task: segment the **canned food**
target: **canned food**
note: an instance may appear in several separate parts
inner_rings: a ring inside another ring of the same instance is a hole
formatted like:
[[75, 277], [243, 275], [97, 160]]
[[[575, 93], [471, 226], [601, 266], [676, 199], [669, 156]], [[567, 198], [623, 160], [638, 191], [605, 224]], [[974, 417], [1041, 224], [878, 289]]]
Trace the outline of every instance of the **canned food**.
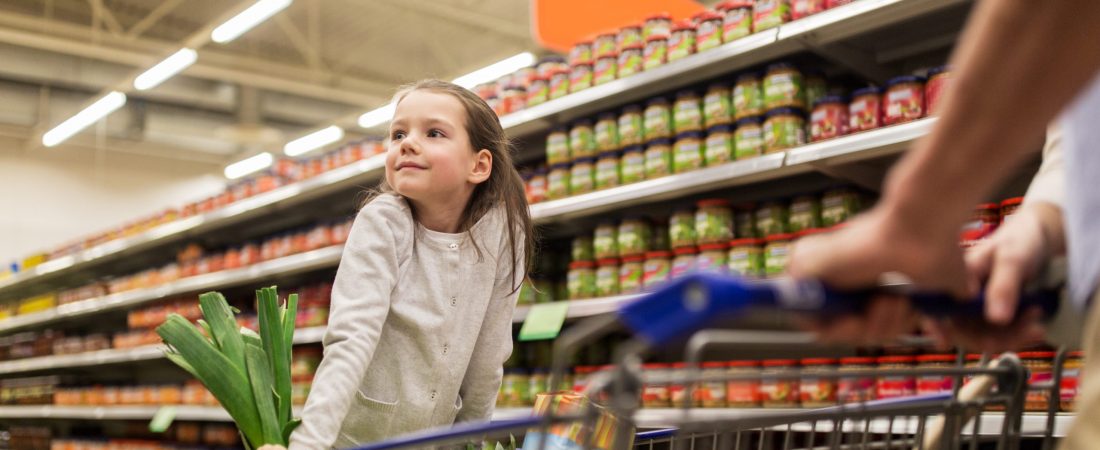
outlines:
[[831, 406], [837, 402], [837, 379], [827, 376], [823, 377], [818, 374], [834, 372], [837, 368], [837, 360], [830, 358], [809, 358], [800, 360], [803, 367], [799, 388], [801, 407], [816, 408]]
[[580, 63], [591, 63], [594, 59], [593, 46], [591, 41], [583, 41], [575, 44], [571, 50], [568, 57], [568, 62], [570, 66], [573, 66]]
[[644, 141], [644, 125], [643, 112], [641, 107], [637, 105], [626, 106], [618, 120], [618, 141], [621, 146], [641, 145]]
[[550, 77], [548, 76], [538, 75], [531, 80], [531, 84], [527, 90], [527, 106], [535, 106], [539, 104], [544, 103], [550, 98]]
[[590, 62], [582, 62], [571, 65], [569, 92], [572, 93], [577, 92], [592, 87], [594, 83], [593, 64]]
[[619, 278], [619, 284], [620, 290], [623, 294], [627, 294], [639, 292], [642, 288], [644, 275], [644, 255], [632, 255], [623, 257], [620, 267]]
[[618, 233], [618, 227], [612, 222], [603, 222], [595, 228], [593, 241], [594, 251], [594, 255], [596, 259], [600, 259], [615, 258], [619, 256], [617, 231]]
[[699, 253], [695, 263], [695, 270], [702, 272], [721, 273], [727, 273], [728, 259], [728, 245], [725, 243], [713, 243], [709, 244], [703, 244], [699, 246]]
[[848, 357], [840, 359], [840, 371], [842, 376], [838, 381], [837, 391], [838, 399], [841, 403], [859, 403], [874, 400], [876, 383], [874, 377], [863, 377], [843, 376], [844, 372], [868, 371], [875, 369], [874, 359], [869, 357]]
[[615, 55], [617, 52], [617, 32], [610, 32], [598, 35], [593, 42], [594, 57], [597, 59], [605, 57], [609, 55]]
[[786, 207], [782, 204], [774, 202], [770, 202], [761, 206], [755, 213], [755, 219], [756, 229], [759, 234], [766, 236], [777, 234], [786, 233], [788, 229], [788, 212]]
[[607, 297], [614, 296], [619, 294], [619, 260], [616, 258], [601, 259], [597, 262], [598, 266], [596, 272], [596, 297]]
[[621, 27], [617, 35], [617, 45], [620, 50], [634, 46], [644, 46], [643, 27], [644, 26], [636, 24]]
[[707, 244], [726, 243], [733, 238], [733, 217], [729, 202], [723, 199], [709, 199], [697, 202], [697, 208], [694, 220], [696, 242], [700, 244]]
[[638, 256], [642, 255], [649, 250], [649, 243], [652, 238], [652, 228], [648, 220], [638, 217], [627, 217], [619, 224], [617, 237], [618, 241], [618, 248], [620, 256]]
[[847, 220], [859, 212], [861, 205], [859, 194], [849, 189], [834, 189], [825, 193], [822, 202], [822, 226], [827, 227], [831, 227], [839, 224]]
[[[1034, 351], [1032, 352], [1021, 352], [1017, 355], [1030, 374], [1028, 385], [1032, 387], [1051, 383], [1053, 378], [1053, 359], [1056, 353], [1049, 351]], [[1047, 411], [1051, 400], [1049, 389], [1029, 389], [1026, 395], [1024, 407], [1025, 411], [1032, 411], [1043, 412]]]
[[549, 99], [555, 99], [563, 97], [570, 92], [570, 81], [571, 71], [567, 68], [560, 68], [553, 71], [550, 76], [549, 91]]
[[[916, 391], [917, 395], [933, 394], [952, 391], [954, 378], [953, 376], [944, 374], [922, 374], [917, 379]], [[956, 356], [949, 354], [932, 354], [918, 356], [916, 360], [920, 369], [939, 369], [950, 368], [954, 366], [956, 361]]]
[[726, 407], [727, 399], [727, 380], [720, 379], [726, 374], [728, 367], [728, 362], [718, 362], [710, 361], [701, 363], [701, 372], [704, 377], [711, 377], [718, 378], [718, 380], [702, 382], [696, 386], [694, 396], [695, 405], [706, 408], [721, 408]]
[[804, 104], [811, 109], [819, 101], [827, 95], [828, 87], [823, 74], [817, 70], [809, 70], [804, 75], [804, 94], [805, 100]]
[[797, 20], [824, 11], [826, 8], [826, 0], [790, 0], [791, 20]]
[[765, 255], [765, 276], [770, 278], [781, 275], [785, 272], [787, 266], [789, 251], [795, 236], [791, 234], [784, 233], [771, 235], [766, 238]]
[[723, 45], [723, 40], [722, 27], [723, 19], [722, 15], [717, 12], [706, 11], [699, 14], [695, 18], [698, 24], [696, 31], [696, 50], [700, 52]]
[[749, 73], [738, 77], [737, 82], [732, 93], [732, 99], [735, 119], [739, 120], [745, 118], [763, 115], [764, 111], [764, 97], [761, 80], [759, 74]]
[[754, 31], [758, 32], [764, 30], [774, 28], [791, 20], [790, 11], [790, 6], [787, 0], [756, 0], [754, 5], [753, 14]]
[[541, 167], [536, 169], [526, 184], [526, 190], [527, 198], [529, 203], [538, 203], [547, 200], [547, 175], [548, 171], [546, 167]]
[[744, 377], [748, 379], [732, 379], [728, 381], [726, 390], [727, 394], [726, 402], [728, 408], [752, 408], [761, 406], [760, 380], [761, 370], [759, 361], [746, 360], [744, 361], [729, 361], [728, 374], [734, 377]]
[[801, 196], [796, 198], [792, 201], [788, 218], [788, 227], [790, 232], [795, 233], [810, 229], [821, 227], [821, 203], [815, 196]]
[[599, 85], [608, 83], [617, 79], [618, 56], [615, 52], [598, 58], [594, 66], [594, 70], [593, 81], [594, 85]]
[[[904, 397], [916, 395], [916, 381], [915, 376], [911, 375], [890, 375], [879, 376], [876, 385], [876, 395], [877, 399], [886, 399]], [[880, 370], [909, 369], [914, 367], [915, 358], [911, 356], [884, 356], [878, 358], [877, 362]]]
[[[668, 408], [672, 406], [672, 401], [668, 384], [664, 383], [659, 383], [647, 382], [643, 388], [642, 401], [644, 408]], [[643, 370], [657, 376], [664, 375], [671, 371], [671, 365], [660, 363], [649, 363], [642, 366]]]
[[928, 81], [925, 87], [925, 99], [927, 106], [927, 114], [934, 114], [942, 96], [949, 86], [951, 79], [951, 72], [949, 66], [943, 66], [928, 70]]
[[568, 142], [570, 151], [570, 157], [574, 160], [589, 158], [594, 158], [597, 154], [598, 149], [592, 122], [586, 119], [582, 119], [575, 122], [570, 130]]
[[696, 244], [696, 237], [695, 216], [690, 208], [679, 208], [670, 216], [669, 225], [670, 244], [674, 248], [693, 246]]
[[571, 260], [576, 261], [588, 261], [595, 260], [595, 254], [592, 236], [578, 236], [573, 238], [571, 245]]
[[595, 264], [593, 261], [575, 261], [569, 264], [569, 271], [567, 275], [568, 293], [569, 300], [574, 300], [585, 299], [594, 297], [596, 293]]
[[1060, 410], [1067, 412], [1071, 412], [1076, 410], [1076, 400], [1081, 372], [1081, 370], [1084, 366], [1083, 356], [1083, 352], [1079, 351], [1073, 351], [1068, 353], [1063, 367], [1061, 384], [1060, 385]]
[[600, 152], [605, 152], [619, 149], [618, 117], [613, 113], [602, 113], [595, 124], [594, 135], [596, 150]]
[[570, 176], [571, 172], [569, 163], [560, 163], [552, 166], [547, 176], [547, 200], [554, 200], [564, 198], [570, 196]]
[[547, 163], [553, 165], [570, 162], [572, 159], [570, 154], [569, 135], [568, 129], [561, 127], [555, 127], [549, 134], [547, 138], [546, 148], [547, 156]]
[[642, 37], [647, 40], [653, 37], [667, 37], [671, 34], [672, 20], [671, 16], [667, 13], [658, 13], [660, 14], [655, 14], [645, 19], [642, 31]]

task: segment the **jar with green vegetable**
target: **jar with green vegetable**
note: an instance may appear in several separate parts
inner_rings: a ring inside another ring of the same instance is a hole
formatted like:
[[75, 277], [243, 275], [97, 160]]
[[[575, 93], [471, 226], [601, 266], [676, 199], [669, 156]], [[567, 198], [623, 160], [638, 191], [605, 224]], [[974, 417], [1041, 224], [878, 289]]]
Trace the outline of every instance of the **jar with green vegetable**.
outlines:
[[696, 239], [695, 217], [694, 212], [691, 208], [682, 208], [677, 210], [670, 216], [669, 227], [670, 244], [672, 248], [676, 248], [696, 245]]
[[641, 107], [637, 105], [631, 105], [624, 108], [622, 113], [618, 119], [618, 143], [623, 146], [639, 145], [644, 143], [644, 139], [643, 135], [644, 131], [643, 111]]
[[596, 156], [597, 148], [592, 121], [586, 119], [582, 119], [574, 123], [570, 131], [569, 140], [570, 150], [570, 154], [573, 160], [584, 158], [592, 158]]
[[695, 241], [699, 244], [727, 243], [733, 236], [733, 215], [729, 202], [723, 199], [707, 199], [698, 202], [694, 220], [695, 230]]
[[570, 195], [578, 195], [592, 192], [595, 188], [595, 160], [592, 158], [581, 158], [574, 161], [571, 167], [569, 189]]
[[704, 167], [703, 142], [703, 136], [701, 132], [695, 131], [689, 131], [677, 135], [673, 151], [674, 155], [673, 168], [675, 173], [682, 173], [698, 169]]
[[571, 261], [590, 261], [595, 260], [595, 255], [593, 243], [593, 239], [591, 235], [580, 236], [574, 237], [571, 244]]
[[727, 273], [728, 257], [728, 244], [724, 242], [717, 243], [703, 244], [699, 246], [699, 253], [695, 263], [695, 269], [700, 272], [723, 273]]
[[620, 153], [617, 151], [606, 151], [601, 153], [596, 163], [595, 189], [600, 190], [619, 186], [621, 184], [620, 167]]
[[706, 140], [704, 146], [705, 165], [709, 167], [727, 163], [734, 159], [732, 131], [731, 125], [717, 125], [708, 128]]
[[669, 280], [672, 265], [671, 261], [672, 255], [670, 251], [659, 251], [647, 252], [645, 256], [643, 282], [643, 288], [648, 290], [661, 285]]
[[791, 234], [784, 233], [771, 235], [766, 238], [765, 257], [765, 274], [768, 278], [782, 275], [785, 271], [787, 266], [789, 250], [795, 236]]
[[658, 97], [650, 100], [647, 104], [643, 118], [643, 139], [650, 140], [657, 138], [671, 138], [673, 127], [672, 111], [668, 100], [663, 97]]
[[648, 142], [645, 153], [645, 179], [653, 179], [672, 174], [673, 166], [673, 153], [670, 139], [666, 138], [657, 138]]
[[624, 257], [629, 256], [642, 255], [649, 250], [649, 244], [652, 238], [652, 227], [648, 220], [644, 218], [636, 216], [630, 216], [623, 219], [618, 228], [617, 234], [619, 255]]
[[575, 261], [569, 264], [569, 271], [567, 276], [568, 299], [573, 300], [586, 299], [595, 297], [596, 287], [595, 262], [591, 261]]
[[757, 238], [761, 235], [757, 232], [754, 214], [755, 210], [752, 204], [739, 206], [739, 208], [735, 213], [735, 236], [738, 238]]
[[734, 118], [738, 120], [748, 117], [759, 116], [764, 114], [764, 97], [760, 75], [757, 73], [747, 73], [739, 76], [732, 93], [732, 98]]
[[771, 109], [787, 107], [792, 108], [806, 108], [803, 74], [793, 65], [786, 63], [779, 63], [768, 66], [763, 82], [764, 98], [763, 106], [767, 109]]
[[823, 197], [821, 214], [822, 218], [821, 225], [825, 227], [830, 227], [841, 223], [847, 220], [859, 212], [861, 205], [859, 194], [850, 189], [835, 189], [827, 192]]
[[731, 275], [740, 276], [748, 278], [757, 278], [762, 277], [765, 272], [764, 255], [764, 240], [761, 239], [750, 238], [746, 239], [739, 239], [731, 241], [728, 254], [728, 270]]
[[788, 219], [786, 206], [777, 202], [770, 202], [761, 206], [756, 212], [756, 226], [757, 232], [765, 236], [777, 234], [787, 233]]
[[619, 286], [621, 294], [630, 294], [638, 292], [642, 289], [643, 281], [645, 270], [645, 255], [632, 255], [623, 257], [619, 270]]
[[621, 162], [621, 181], [623, 185], [645, 180], [645, 165], [646, 159], [643, 147], [639, 145], [634, 145], [625, 148], [622, 155]]
[[810, 70], [805, 72], [805, 98], [804, 107], [807, 109], [812, 108], [818, 101], [826, 96], [828, 89], [827, 82], [823, 74], [820, 70]]
[[547, 138], [546, 148], [547, 156], [547, 164], [552, 165], [570, 162], [572, 159], [570, 154], [569, 139], [569, 130], [563, 127], [555, 127], [549, 134]]
[[599, 259], [596, 274], [596, 297], [607, 297], [614, 296], [619, 294], [619, 260], [616, 258]]
[[653, 251], [668, 251], [671, 249], [670, 236], [668, 224], [668, 219], [657, 221], [653, 227], [652, 238], [649, 248]]
[[790, 233], [797, 233], [807, 229], [816, 228], [821, 226], [821, 204], [815, 196], [799, 196], [792, 201], [788, 220]]
[[547, 176], [547, 199], [552, 200], [561, 199], [570, 196], [570, 178], [571, 171], [570, 164], [566, 163], [560, 163], [552, 166]]
[[698, 131], [702, 130], [704, 121], [702, 104], [702, 100], [696, 92], [688, 90], [678, 92], [674, 105], [673, 114], [673, 133], [681, 133], [691, 131]]
[[732, 91], [729, 85], [725, 83], [715, 83], [710, 85], [703, 99], [703, 118], [704, 126], [708, 127], [712, 127], [716, 125], [722, 125], [731, 124], [733, 120], [733, 116]]
[[673, 251], [674, 255], [672, 262], [671, 270], [669, 275], [671, 279], [676, 279], [696, 270], [696, 261], [698, 254], [696, 247], [690, 247], [683, 247], [677, 248]]
[[597, 259], [615, 258], [619, 256], [617, 231], [618, 233], [618, 229], [614, 222], [602, 222], [596, 227], [593, 239], [594, 255]]
[[804, 116], [801, 110], [790, 108], [779, 108], [768, 111], [764, 125], [764, 153], [772, 153], [806, 144], [806, 128]]
[[618, 117], [613, 113], [605, 113], [600, 115], [596, 123], [594, 131], [597, 151], [604, 152], [619, 149]]
[[736, 160], [743, 160], [763, 155], [764, 149], [764, 143], [762, 121], [760, 117], [747, 117], [737, 121], [737, 127], [734, 133], [734, 155]]

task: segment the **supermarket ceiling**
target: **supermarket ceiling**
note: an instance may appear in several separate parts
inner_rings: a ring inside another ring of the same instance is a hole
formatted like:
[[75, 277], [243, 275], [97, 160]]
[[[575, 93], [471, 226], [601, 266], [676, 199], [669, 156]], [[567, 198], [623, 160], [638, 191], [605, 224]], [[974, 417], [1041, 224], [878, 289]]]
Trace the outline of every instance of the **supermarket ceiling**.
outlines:
[[260, 148], [279, 149], [284, 140], [385, 103], [398, 85], [426, 77], [452, 78], [523, 51], [538, 51], [529, 29], [529, 2], [520, 0], [297, 0], [286, 9], [229, 44], [208, 43], [198, 48], [198, 61], [180, 75], [151, 90], [131, 93], [129, 103], [98, 126], [98, 133], [82, 133], [56, 149], [43, 150], [38, 139], [45, 130], [73, 114], [99, 94], [179, 49], [187, 38], [252, 0], [5, 0], [0, 3], [0, 123], [0, 151], [84, 151], [91, 149], [120, 155], [131, 154], [220, 165]]

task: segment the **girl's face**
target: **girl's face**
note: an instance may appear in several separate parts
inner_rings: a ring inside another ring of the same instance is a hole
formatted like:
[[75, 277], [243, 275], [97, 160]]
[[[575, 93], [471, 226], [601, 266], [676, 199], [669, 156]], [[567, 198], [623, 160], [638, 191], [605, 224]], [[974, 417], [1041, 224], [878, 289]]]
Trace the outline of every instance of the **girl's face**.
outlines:
[[438, 204], [442, 202], [465, 205], [475, 185], [487, 179], [488, 175], [479, 162], [488, 154], [488, 150], [475, 151], [472, 147], [465, 126], [466, 111], [460, 101], [452, 95], [423, 90], [414, 90], [406, 95], [398, 104], [390, 128], [390, 140], [386, 161], [386, 177], [390, 185], [398, 194], [425, 204]]

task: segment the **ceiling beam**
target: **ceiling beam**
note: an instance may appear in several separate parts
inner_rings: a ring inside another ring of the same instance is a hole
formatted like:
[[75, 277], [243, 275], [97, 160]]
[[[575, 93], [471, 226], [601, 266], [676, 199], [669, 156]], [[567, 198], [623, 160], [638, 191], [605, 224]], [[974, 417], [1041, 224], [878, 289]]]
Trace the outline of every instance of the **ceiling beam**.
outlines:
[[[66, 148], [89, 150], [98, 150], [102, 148], [111, 153], [137, 155], [171, 161], [183, 162], [206, 165], [213, 168], [226, 164], [228, 158], [224, 156], [199, 152], [189, 149], [158, 143], [153, 144], [106, 137], [94, 136], [86, 133], [75, 135], [57, 148], [62, 150]], [[24, 142], [24, 146], [0, 147], [0, 152], [18, 152], [38, 136], [32, 128], [14, 125], [0, 124], [0, 136]], [[100, 139], [104, 139], [103, 146], [100, 145]]]
[[156, 8], [151, 11], [143, 18], [126, 31], [125, 37], [130, 40], [136, 39], [140, 36], [183, 2], [183, 0], [164, 0]]
[[108, 30], [111, 34], [118, 35], [122, 34], [123, 28], [108, 8], [104, 7], [103, 0], [88, 0], [95, 16], [101, 18], [106, 25]]
[[468, 9], [453, 6], [439, 1], [431, 2], [396, 0], [385, 0], [381, 2], [395, 8], [411, 11], [417, 14], [459, 24], [468, 27], [500, 35], [514, 39], [520, 39], [524, 44], [532, 40], [531, 31], [528, 24], [519, 23], [494, 17]]
[[286, 15], [277, 15], [274, 19], [276, 23], [310, 67], [316, 70], [326, 70], [323, 61], [317, 49], [313, 47], [306, 37]]

